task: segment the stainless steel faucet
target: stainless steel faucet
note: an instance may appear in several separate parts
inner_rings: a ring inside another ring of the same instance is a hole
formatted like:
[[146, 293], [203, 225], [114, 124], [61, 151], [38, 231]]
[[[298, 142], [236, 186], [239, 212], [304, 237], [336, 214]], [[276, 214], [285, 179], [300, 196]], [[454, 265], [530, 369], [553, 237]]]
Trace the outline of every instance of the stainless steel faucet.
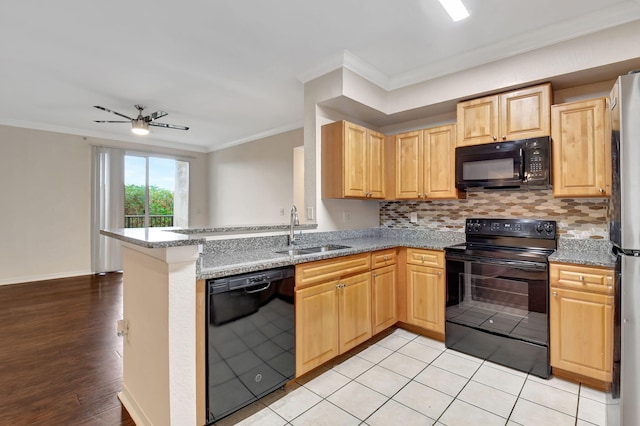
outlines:
[[294, 231], [294, 226], [300, 225], [299, 224], [299, 220], [296, 206], [294, 205], [293, 204], [290, 214], [290, 226], [289, 241], [289, 245], [297, 244], [296, 243], [296, 239]]

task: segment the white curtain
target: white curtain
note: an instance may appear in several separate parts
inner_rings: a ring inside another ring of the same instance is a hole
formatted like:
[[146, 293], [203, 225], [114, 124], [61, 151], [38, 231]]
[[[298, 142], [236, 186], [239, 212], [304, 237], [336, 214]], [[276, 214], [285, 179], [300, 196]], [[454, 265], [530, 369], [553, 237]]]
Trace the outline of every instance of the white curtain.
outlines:
[[94, 273], [117, 271], [122, 269], [122, 250], [120, 241], [100, 234], [100, 229], [115, 229], [124, 227], [124, 150], [115, 148], [92, 146], [92, 173], [93, 177], [92, 192], [92, 269]]

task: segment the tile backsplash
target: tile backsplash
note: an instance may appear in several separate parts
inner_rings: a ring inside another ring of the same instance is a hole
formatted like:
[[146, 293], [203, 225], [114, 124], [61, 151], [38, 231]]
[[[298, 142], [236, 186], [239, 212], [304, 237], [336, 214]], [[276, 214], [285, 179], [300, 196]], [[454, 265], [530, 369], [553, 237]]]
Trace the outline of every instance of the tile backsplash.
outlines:
[[[385, 201], [380, 203], [380, 226], [384, 228], [402, 228], [425, 229], [439, 231], [464, 231], [464, 222], [466, 218], [476, 217], [481, 218], [517, 218], [546, 219], [558, 221], [559, 238], [608, 239], [607, 212], [609, 203], [608, 199], [579, 199], [553, 198], [551, 190], [539, 190], [537, 191], [515, 191], [469, 192], [466, 199], [456, 200], [412, 201]], [[410, 222], [410, 215], [414, 211], [417, 215], [417, 223]]]

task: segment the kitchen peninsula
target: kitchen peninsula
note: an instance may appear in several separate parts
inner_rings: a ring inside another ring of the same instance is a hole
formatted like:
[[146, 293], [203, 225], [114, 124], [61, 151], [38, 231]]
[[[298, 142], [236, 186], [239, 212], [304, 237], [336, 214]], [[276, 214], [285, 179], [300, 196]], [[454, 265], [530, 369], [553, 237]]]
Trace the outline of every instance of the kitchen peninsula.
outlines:
[[[228, 234], [222, 239], [210, 239], [216, 232], [205, 235], [205, 230], [171, 231], [156, 229], [131, 229], [102, 231], [102, 234], [123, 241], [124, 263], [124, 323], [123, 388], [118, 397], [138, 424], [168, 425], [173, 424], [202, 424], [204, 417], [204, 372], [202, 366], [204, 314], [196, 307], [204, 305], [204, 280], [247, 272], [399, 247], [438, 250], [464, 240], [464, 233], [405, 229], [374, 228], [361, 230], [322, 232], [304, 232], [299, 247], [336, 243], [350, 247], [333, 251], [295, 256], [275, 253], [286, 246], [286, 235], [276, 235], [239, 238], [238, 234]], [[613, 261], [609, 254], [607, 241], [560, 239], [557, 251], [549, 260], [586, 265], [612, 267]], [[256, 229], [243, 229], [248, 233]], [[233, 232], [243, 231], [237, 228]]]

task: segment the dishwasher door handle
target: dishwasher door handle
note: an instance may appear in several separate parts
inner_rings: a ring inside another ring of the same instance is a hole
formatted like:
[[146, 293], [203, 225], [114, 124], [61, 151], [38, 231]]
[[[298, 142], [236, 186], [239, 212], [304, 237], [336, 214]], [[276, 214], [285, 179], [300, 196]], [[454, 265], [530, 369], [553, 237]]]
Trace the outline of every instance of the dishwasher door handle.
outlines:
[[272, 282], [268, 282], [265, 286], [259, 289], [251, 290], [247, 290], [247, 288], [244, 288], [244, 292], [247, 294], [259, 293], [260, 292], [266, 290], [270, 287], [271, 283]]

